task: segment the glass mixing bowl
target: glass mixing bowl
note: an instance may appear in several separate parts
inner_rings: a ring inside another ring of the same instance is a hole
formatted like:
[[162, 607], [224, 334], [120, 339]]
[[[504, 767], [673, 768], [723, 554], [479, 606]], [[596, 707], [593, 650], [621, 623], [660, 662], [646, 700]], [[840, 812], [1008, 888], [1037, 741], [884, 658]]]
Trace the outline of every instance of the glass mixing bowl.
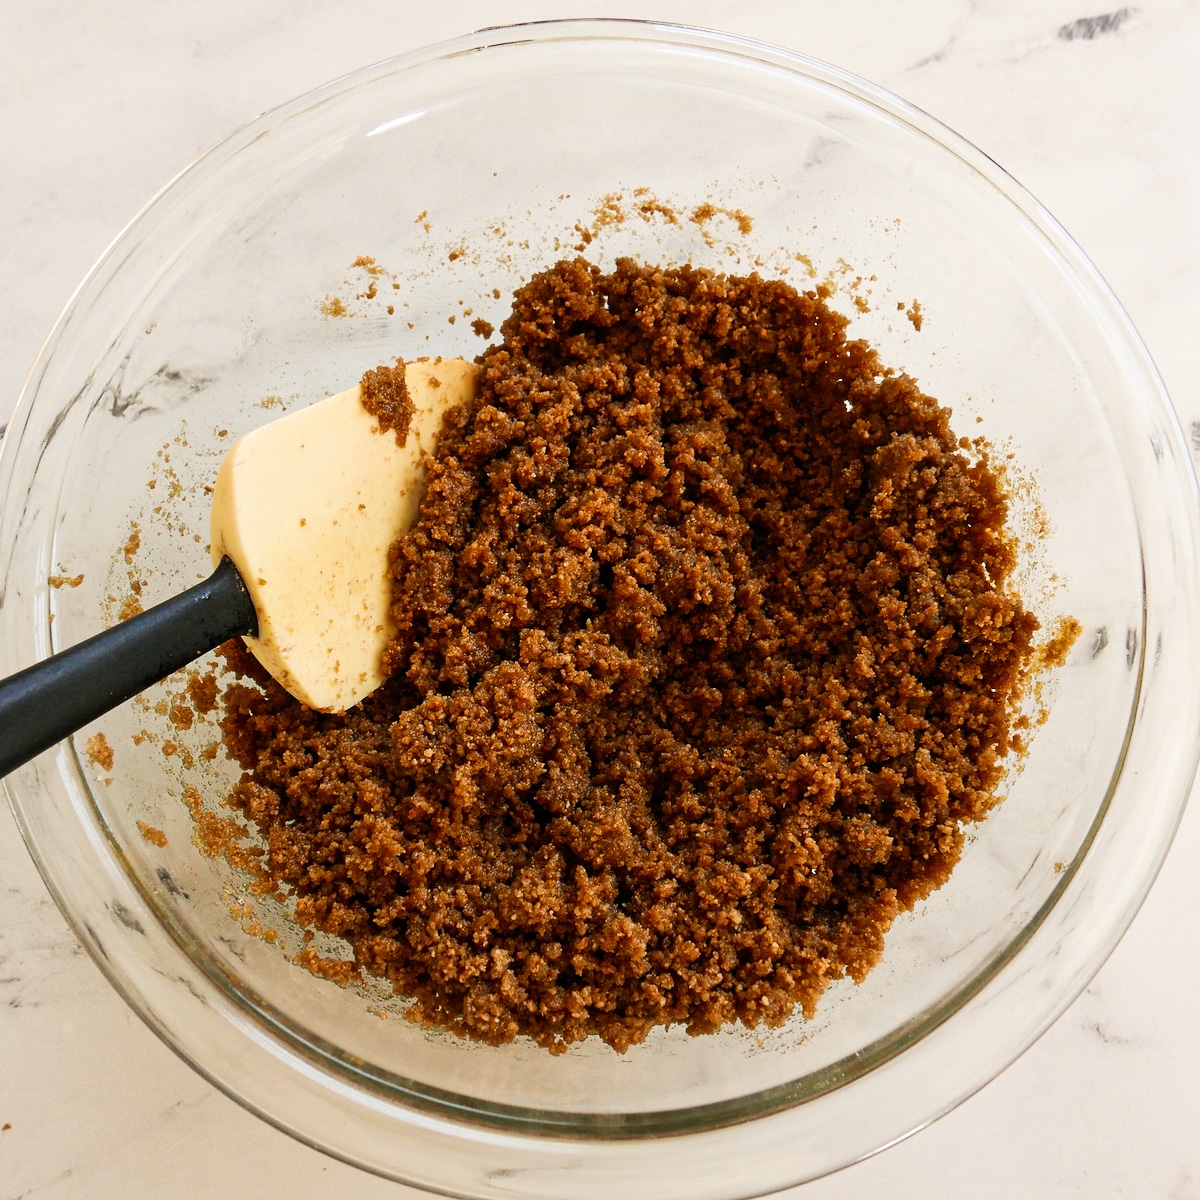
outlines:
[[[1197, 508], [1186, 452], [1159, 378], [1124, 314], [1089, 263], [1053, 220], [990, 160], [930, 118], [871, 85], [797, 55], [714, 34], [638, 22], [563, 22], [487, 31], [362, 70], [266, 115], [214, 149], [165, 189], [115, 242], [72, 299], [29, 377], [0, 462], [1, 666], [5, 674], [109, 625], [123, 608], [165, 597], [207, 573], [207, 485], [231, 440], [283, 411], [340, 390], [392, 356], [477, 354], [476, 320], [499, 324], [514, 285], [578, 247], [603, 265], [620, 255], [828, 282], [853, 331], [951, 408], [959, 432], [985, 436], [1008, 460], [1024, 557], [1020, 586], [1049, 629], [1069, 614], [1084, 630], [1031, 707], [1045, 713], [994, 814], [974, 831], [950, 883], [894, 925], [881, 963], [860, 986], [836, 983], [813, 1020], [696, 1038], [664, 1029], [622, 1056], [593, 1039], [556, 1058], [528, 1043], [486, 1048], [403, 1020], [404, 1003], [379, 984], [342, 987], [293, 961], [304, 941], [285, 907], [258, 893], [232, 845], [223, 797], [237, 772], [217, 748], [216, 715], [186, 701], [186, 676], [175, 677], [14, 774], [6, 785], [29, 847], [68, 920], [115, 987], [167, 1043], [230, 1096], [304, 1141], [365, 1168], [437, 1191], [465, 1196], [684, 1200], [756, 1195], [825, 1173], [897, 1140], [958, 1103], [1014, 1059], [1077, 995], [1131, 920], [1165, 853], [1193, 774], [1197, 748]], [[346, 951], [320, 938], [307, 949], [335, 959]]]

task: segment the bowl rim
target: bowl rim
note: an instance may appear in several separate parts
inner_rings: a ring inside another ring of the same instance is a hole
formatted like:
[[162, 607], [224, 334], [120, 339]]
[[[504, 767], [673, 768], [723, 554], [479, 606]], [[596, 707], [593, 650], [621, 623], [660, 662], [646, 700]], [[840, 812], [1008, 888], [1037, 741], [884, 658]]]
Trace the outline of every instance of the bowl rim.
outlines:
[[[217, 168], [264, 131], [379, 77], [447, 57], [530, 42], [635, 41], [729, 54], [806, 76], [855, 99], [933, 141], [1009, 201], [1096, 303], [1158, 401], [1153, 412], [1165, 437], [1164, 461], [1170, 461], [1190, 503], [1184, 516], [1182, 598], [1197, 598], [1196, 548], [1199, 540], [1195, 483], [1181, 430], [1153, 364], [1124, 311], [1082, 251], [1042, 206], [985, 154], [922, 110], [840, 68], [753, 39], [664, 22], [602, 18], [554, 20], [488, 27], [352, 71], [263, 114], [205, 151], [161, 188], [116, 236], [71, 296], [32, 365], [0, 449], [0, 496], [14, 487], [17, 450], [34, 424], [35, 400], [41, 375], [86, 295], [105, 284], [144, 221], [186, 187], [198, 167]], [[415, 1093], [363, 1073], [272, 1019], [268, 1009], [248, 1002], [209, 970], [205, 982], [225, 994], [209, 1003], [226, 1020], [245, 1027], [244, 1003], [288, 1045], [276, 1058], [291, 1071], [338, 1067], [344, 1084], [370, 1094], [365, 1103], [402, 1102], [446, 1130], [470, 1126], [475, 1137], [517, 1140], [524, 1146], [551, 1141], [610, 1146], [672, 1136], [685, 1142], [753, 1121], [761, 1126], [878, 1073], [893, 1073], [897, 1060], [918, 1047], [934, 1048], [931, 1036], [962, 1013], [981, 1011], [1025, 976], [1010, 981], [1012, 963], [1028, 946], [1046, 942], [1044, 925], [1067, 893], [1094, 872], [1096, 858], [1087, 855], [1105, 835], [1104, 818], [1133, 751], [1148, 699], [1141, 680], [1160, 666], [1146, 656], [1160, 619], [1145, 606], [1139, 645], [1139, 680], [1120, 761], [1089, 834], [1058, 884], [1016, 941], [955, 993], [955, 1002], [891, 1034], [875, 1055], [855, 1055], [860, 1069], [812, 1095], [798, 1094], [796, 1081], [733, 1100], [615, 1120], [603, 1114], [560, 1113], [552, 1119], [537, 1110], [489, 1103], [464, 1109], [461, 1097], [423, 1086]], [[938, 1102], [924, 1107], [888, 1144], [947, 1111], [1014, 1060], [1067, 1007], [1107, 957], [1141, 904], [1171, 843], [1197, 762], [1195, 737], [1171, 772], [1173, 802], [1162, 801], [1152, 844], [1144, 847], [1141, 872], [1132, 872], [1101, 936], [1079, 943], [1070, 986], [1040, 1007], [1002, 1054], [980, 1055]], [[147, 1002], [145, 980], [135, 980], [113, 942], [83, 922], [64, 873], [33, 814], [38, 794], [47, 784], [44, 762], [17, 773], [5, 785], [19, 828], [59, 907], [112, 985], [163, 1041], [220, 1089], [290, 1134], [350, 1162], [370, 1166], [286, 1122], [225, 1075], [208, 1067]], [[135, 918], [144, 914], [161, 931], [169, 928], [147, 890], [120, 866], [119, 847], [109, 840], [107, 876]], [[104, 830], [77, 756], [69, 744], [51, 754], [61, 777], [67, 778], [73, 811], [97, 832]], [[38, 656], [50, 652], [46, 628], [34, 633]], [[1196, 725], [1196, 704], [1175, 718]], [[862, 1151], [825, 1168], [843, 1165]]]

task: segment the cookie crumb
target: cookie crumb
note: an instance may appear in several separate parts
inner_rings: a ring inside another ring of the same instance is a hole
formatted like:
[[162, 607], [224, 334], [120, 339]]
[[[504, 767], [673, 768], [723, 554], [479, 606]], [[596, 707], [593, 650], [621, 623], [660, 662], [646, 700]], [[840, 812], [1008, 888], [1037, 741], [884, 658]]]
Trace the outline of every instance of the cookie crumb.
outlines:
[[148, 843], [160, 848], [164, 848], [169, 844], [166, 834], [161, 830], [151, 826], [145, 822], [138, 820], [137, 826], [144, 840]]
[[87, 755], [91, 762], [106, 773], [113, 771], [114, 751], [103, 732], [98, 732], [87, 740], [85, 747]]
[[381, 366], [365, 373], [361, 382], [361, 401], [365, 410], [378, 420], [381, 432], [394, 431], [397, 443], [401, 446], [405, 444], [415, 409], [408, 391], [405, 376], [405, 362], [397, 357], [395, 366]]

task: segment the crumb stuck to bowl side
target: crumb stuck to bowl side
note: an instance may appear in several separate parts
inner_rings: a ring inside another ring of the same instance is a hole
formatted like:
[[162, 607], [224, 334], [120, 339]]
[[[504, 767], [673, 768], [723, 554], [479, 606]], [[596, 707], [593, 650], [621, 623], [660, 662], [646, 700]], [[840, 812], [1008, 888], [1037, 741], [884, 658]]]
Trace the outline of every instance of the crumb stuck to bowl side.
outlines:
[[111, 772], [114, 764], [114, 751], [103, 731], [99, 731], [87, 739], [86, 746], [86, 753], [91, 762], [105, 772]]
[[231, 666], [252, 681], [226, 690], [225, 745], [248, 772], [230, 798], [266, 839], [266, 871], [294, 895], [298, 921], [348, 941], [361, 968], [415, 999], [412, 1016], [496, 1044], [525, 1033], [554, 1051], [594, 1033], [621, 1051], [667, 1023], [704, 1034], [729, 1023], [781, 1025], [797, 1007], [810, 1017], [827, 984], [845, 975], [860, 981], [878, 960], [891, 921], [945, 881], [963, 849], [963, 826], [987, 815], [1009, 755], [1038, 623], [1008, 584], [1017, 560], [1004, 489], [982, 443], [962, 445], [944, 408], [887, 368], [817, 291], [800, 294], [784, 282], [622, 262], [608, 275], [579, 258], [539, 274], [519, 292], [501, 344], [484, 353], [481, 396], [448, 418], [418, 523], [393, 549], [395, 639], [387, 654], [388, 683], [347, 715], [316, 714], [290, 699], [237, 647], [225, 651]]
[[139, 820], [137, 826], [142, 837], [145, 842], [158, 848], [166, 848], [169, 843], [168, 838], [164, 831], [143, 821]]

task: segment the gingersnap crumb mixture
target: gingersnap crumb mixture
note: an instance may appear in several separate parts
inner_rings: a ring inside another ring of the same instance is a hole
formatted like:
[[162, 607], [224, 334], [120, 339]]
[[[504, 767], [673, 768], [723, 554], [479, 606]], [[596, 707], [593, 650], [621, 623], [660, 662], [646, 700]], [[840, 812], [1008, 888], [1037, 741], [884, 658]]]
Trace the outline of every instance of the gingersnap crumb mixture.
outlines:
[[385, 655], [390, 681], [346, 715], [317, 714], [291, 699], [236, 646], [228, 656], [257, 686], [233, 685], [226, 696], [225, 741], [246, 772], [232, 799], [266, 838], [269, 874], [294, 891], [299, 921], [348, 940], [357, 965], [415, 999], [415, 1017], [496, 1044], [525, 1033], [553, 1051], [595, 1033], [620, 1051], [670, 1022], [700, 1034], [732, 1022], [780, 1024], [798, 1007], [808, 1016], [832, 979], [865, 977], [894, 918], [946, 880], [963, 847], [963, 828], [993, 806], [1036, 623], [1006, 584], [1015, 563], [1002, 487], [987, 463], [964, 454], [939, 404], [884, 366], [815, 292], [800, 294], [783, 282], [621, 263], [608, 275], [577, 258], [538, 275], [518, 293], [500, 344], [485, 352], [478, 400], [448, 415], [417, 525], [392, 548], [396, 637]]
[[136, 824], [144, 840], [148, 843], [160, 848], [165, 848], [168, 844], [168, 839], [165, 832], [139, 819]]
[[398, 358], [393, 366], [383, 365], [366, 373], [361, 380], [361, 404], [377, 420], [381, 431], [394, 430], [398, 445], [404, 445], [415, 410], [407, 389], [404, 361]]
[[111, 772], [114, 764], [114, 751], [103, 732], [98, 732], [86, 740], [85, 751], [90, 761], [105, 772]]

